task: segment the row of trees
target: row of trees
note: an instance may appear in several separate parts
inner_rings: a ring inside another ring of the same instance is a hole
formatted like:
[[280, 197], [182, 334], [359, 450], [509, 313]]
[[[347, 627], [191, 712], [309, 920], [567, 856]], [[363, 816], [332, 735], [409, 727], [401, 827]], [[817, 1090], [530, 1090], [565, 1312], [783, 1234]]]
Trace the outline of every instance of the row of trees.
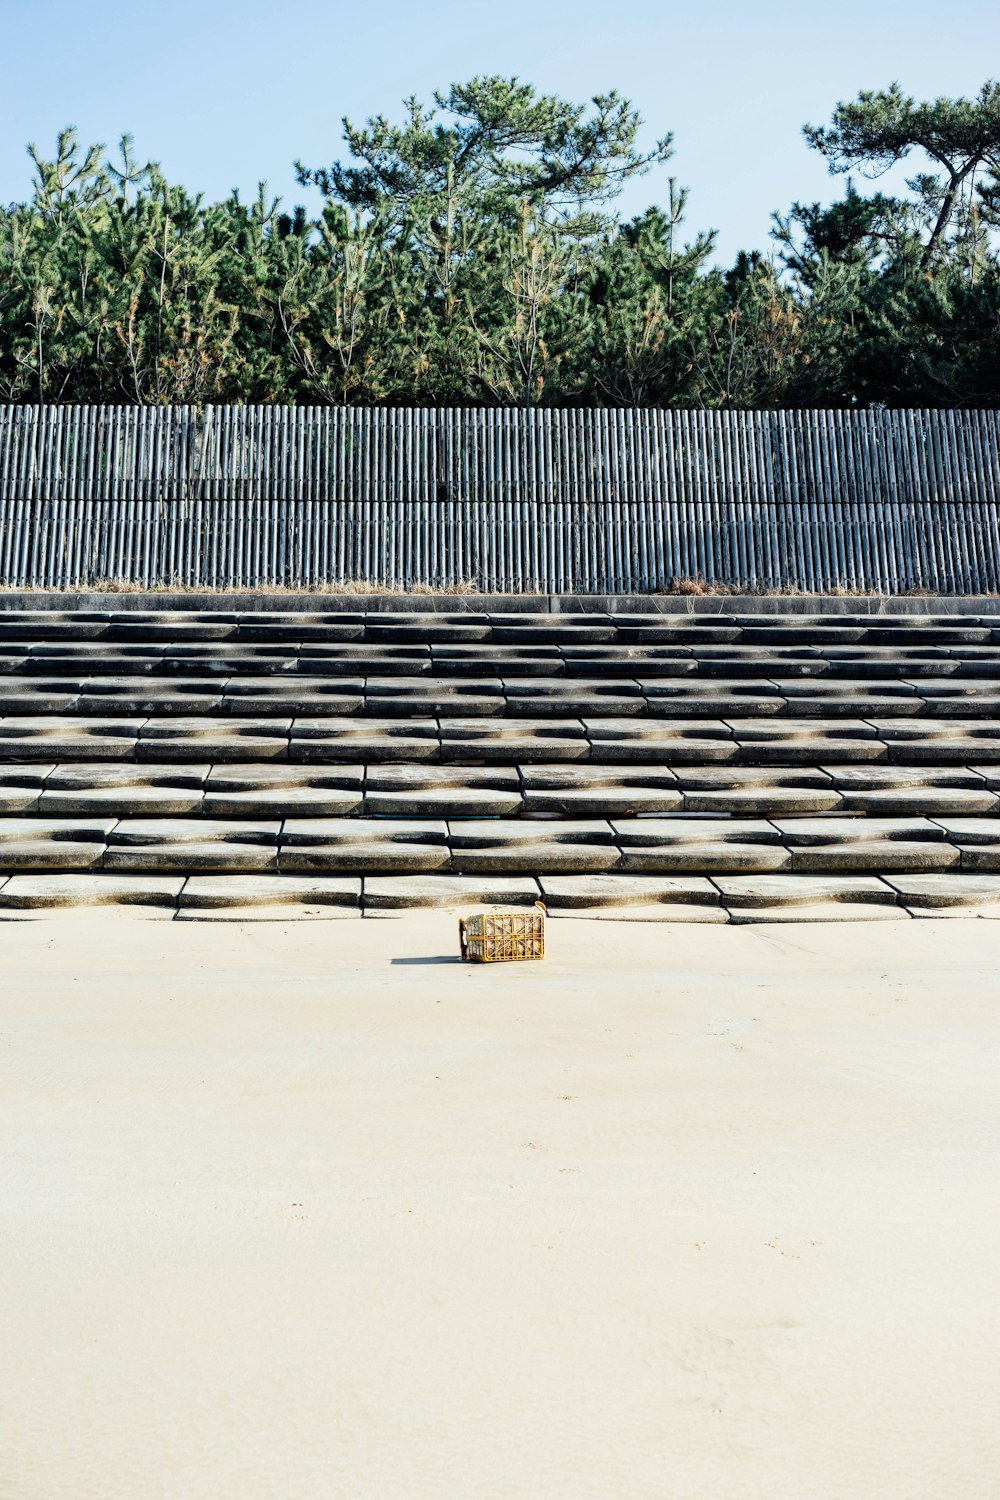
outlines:
[[[774, 220], [772, 253], [743, 253], [729, 270], [713, 264], [713, 234], [684, 235], [686, 193], [671, 179], [666, 202], [623, 224], [613, 216], [613, 200], [626, 181], [671, 157], [669, 136], [645, 154], [636, 148], [640, 116], [614, 92], [580, 107], [507, 79], [481, 78], [437, 96], [429, 109], [410, 99], [400, 125], [378, 116], [361, 128], [344, 121], [348, 158], [321, 169], [297, 164], [298, 181], [321, 190], [324, 206], [317, 220], [267, 197], [210, 203], [167, 181], [157, 164], [140, 162], [127, 135], [114, 158], [64, 130], [51, 160], [29, 147], [35, 173], [31, 200], [0, 210], [0, 399], [8, 401], [594, 404], [700, 406], [991, 405], [1000, 401], [1000, 266], [992, 236], [1000, 221], [1000, 85], [989, 82], [975, 99], [918, 103], [894, 87], [838, 106], [827, 126], [804, 128], [808, 142], [847, 178], [846, 194], [831, 206], [796, 204]], [[857, 191], [856, 176], [874, 177], [912, 157], [921, 168], [901, 195]]]

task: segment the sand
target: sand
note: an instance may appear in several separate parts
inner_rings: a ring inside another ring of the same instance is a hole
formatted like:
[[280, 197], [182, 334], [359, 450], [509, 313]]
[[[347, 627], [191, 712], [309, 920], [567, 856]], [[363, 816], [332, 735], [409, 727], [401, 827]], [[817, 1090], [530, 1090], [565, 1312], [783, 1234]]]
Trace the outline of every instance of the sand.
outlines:
[[438, 912], [395, 921], [195, 926], [98, 913], [0, 925], [4, 972], [0, 1010], [0, 1291], [5, 1351], [0, 1367], [0, 1492], [6, 1500], [506, 1500], [813, 1500], [995, 1500], [1000, 1485], [998, 1127], [1000, 924], [974, 921], [742, 928], [552, 922], [545, 964], [472, 969], [451, 962], [453, 918]]

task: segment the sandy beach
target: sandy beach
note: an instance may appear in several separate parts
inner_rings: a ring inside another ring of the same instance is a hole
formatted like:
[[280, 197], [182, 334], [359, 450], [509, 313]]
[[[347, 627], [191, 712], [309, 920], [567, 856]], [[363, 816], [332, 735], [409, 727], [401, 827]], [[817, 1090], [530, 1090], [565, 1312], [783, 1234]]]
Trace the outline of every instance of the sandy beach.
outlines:
[[997, 1196], [1000, 924], [970, 921], [741, 928], [553, 921], [544, 964], [471, 969], [454, 962], [454, 918], [434, 911], [390, 921], [186, 925], [97, 912], [1, 924], [0, 1049], [3, 1359], [0, 1363], [0, 1489], [6, 1500], [507, 1500], [860, 1500], [995, 1500], [1000, 1469]]

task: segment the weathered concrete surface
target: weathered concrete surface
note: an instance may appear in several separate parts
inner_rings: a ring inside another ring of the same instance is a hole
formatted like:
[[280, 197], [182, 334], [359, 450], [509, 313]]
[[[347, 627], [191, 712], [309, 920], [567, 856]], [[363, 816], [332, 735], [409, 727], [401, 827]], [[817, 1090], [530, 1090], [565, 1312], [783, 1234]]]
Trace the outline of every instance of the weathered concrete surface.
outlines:
[[965, 615], [1000, 617], [1000, 597], [985, 595], [900, 596], [858, 595], [520, 595], [392, 593], [260, 592], [234, 593], [190, 592], [122, 593], [103, 591], [43, 591], [0, 589], [0, 611], [77, 610], [147, 614], [194, 611], [230, 615], [253, 612], [279, 614], [304, 612], [353, 615], [364, 612], [463, 614], [485, 612], [570, 614], [598, 611], [626, 615], [687, 614], [728, 615], [861, 615], [923, 617]]
[[[119, 877], [103, 874], [15, 875], [4, 879], [0, 885], [0, 908], [5, 917], [19, 914], [30, 917], [56, 909], [82, 907], [128, 907], [151, 908], [158, 915], [174, 915], [185, 882], [183, 878], [164, 875]], [[112, 944], [117, 940], [109, 933]]]
[[419, 880], [390, 876], [365, 878], [363, 899], [366, 918], [393, 915], [412, 908], [441, 908], [464, 914], [481, 906], [521, 907], [535, 905], [541, 898], [539, 884], [532, 876], [485, 875], [462, 877], [435, 874]]
[[[1000, 617], [989, 600], [976, 611], [852, 608], [753, 607], [747, 600], [670, 608], [670, 601], [437, 600], [430, 611], [414, 601], [314, 598], [307, 607], [258, 610], [233, 595], [227, 609], [147, 599], [120, 611], [112, 595], [96, 610], [0, 609], [0, 871], [16, 878], [84, 872], [106, 886], [66, 886], [115, 905], [112, 880], [137, 877], [263, 881], [266, 900], [235, 884], [210, 904], [179, 896], [166, 915], [323, 913], [322, 881], [357, 881], [356, 913], [385, 910], [365, 882], [389, 879], [404, 906], [476, 899], [495, 881], [511, 880], [515, 900], [540, 893], [539, 880], [568, 878], [620, 911], [628, 881], [707, 881], [718, 921], [894, 916], [954, 907], [986, 912], [1000, 867], [1000, 842], [990, 832], [1000, 810]], [[908, 875], [985, 881], [947, 887], [947, 900], [910, 906], [884, 877]], [[676, 905], [675, 916], [702, 917], [695, 901]], [[659, 918], [667, 899], [641, 903]]]
[[310, 879], [291, 876], [209, 876], [193, 876], [184, 882], [178, 896], [178, 920], [271, 921], [307, 920], [358, 917], [360, 913], [362, 884], [360, 879], [320, 877]]
[[896, 902], [894, 888], [885, 881], [865, 876], [798, 874], [721, 876], [714, 877], [731, 920], [735, 924], [771, 922], [866, 921], [900, 918], [905, 915]]
[[938, 916], [992, 918], [1000, 917], [1000, 880], [997, 875], [965, 874], [963, 858], [963, 873], [944, 877], [931, 874], [886, 876], [886, 883], [898, 892], [900, 902], [914, 917]]
[[539, 882], [549, 914], [553, 916], [598, 916], [610, 919], [653, 920], [664, 922], [726, 922], [729, 916], [721, 904], [718, 888], [708, 879], [615, 874], [594, 877], [583, 875], [541, 877]]

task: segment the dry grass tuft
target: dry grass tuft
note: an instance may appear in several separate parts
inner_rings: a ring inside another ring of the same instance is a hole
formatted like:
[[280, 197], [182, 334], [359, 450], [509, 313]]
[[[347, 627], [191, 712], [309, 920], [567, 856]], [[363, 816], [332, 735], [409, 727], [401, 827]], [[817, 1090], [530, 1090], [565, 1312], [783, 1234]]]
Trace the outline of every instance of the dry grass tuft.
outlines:
[[97, 580], [85, 586], [87, 592], [98, 593], [133, 594], [148, 592], [165, 592], [171, 587], [165, 584], [145, 586], [140, 582], [119, 578]]
[[406, 587], [400, 585], [372, 583], [363, 581], [346, 580], [341, 582], [318, 585], [308, 592], [341, 594], [442, 595], [472, 595], [481, 591], [473, 581], [463, 580], [448, 584], [434, 584], [427, 582], [418, 582]]
[[669, 587], [665, 592], [670, 595], [690, 596], [731, 595], [745, 591], [738, 586], [714, 580], [710, 581], [699, 575], [673, 578]]
[[[808, 590], [792, 585], [781, 586], [722, 582], [718, 580], [707, 580], [700, 575], [685, 577], [675, 577], [664, 593], [668, 595], [701, 596], [730, 596], [771, 598], [776, 597], [838, 597], [883, 598], [887, 596], [877, 590], [852, 587], [843, 584], [833, 585], [823, 589]], [[934, 590], [912, 589], [909, 594], [937, 594]]]
[[105, 578], [60, 588], [35, 585], [0, 585], [0, 591], [21, 594], [85, 593], [131, 595], [189, 594], [223, 596], [263, 595], [267, 596], [330, 595], [362, 596], [371, 595], [423, 595], [465, 596], [479, 593], [476, 583], [466, 580], [444, 585], [417, 583], [408, 588], [397, 585], [347, 580], [324, 582], [309, 586], [262, 582], [257, 584], [214, 586], [206, 584], [190, 584], [177, 580], [147, 584], [124, 578]]

